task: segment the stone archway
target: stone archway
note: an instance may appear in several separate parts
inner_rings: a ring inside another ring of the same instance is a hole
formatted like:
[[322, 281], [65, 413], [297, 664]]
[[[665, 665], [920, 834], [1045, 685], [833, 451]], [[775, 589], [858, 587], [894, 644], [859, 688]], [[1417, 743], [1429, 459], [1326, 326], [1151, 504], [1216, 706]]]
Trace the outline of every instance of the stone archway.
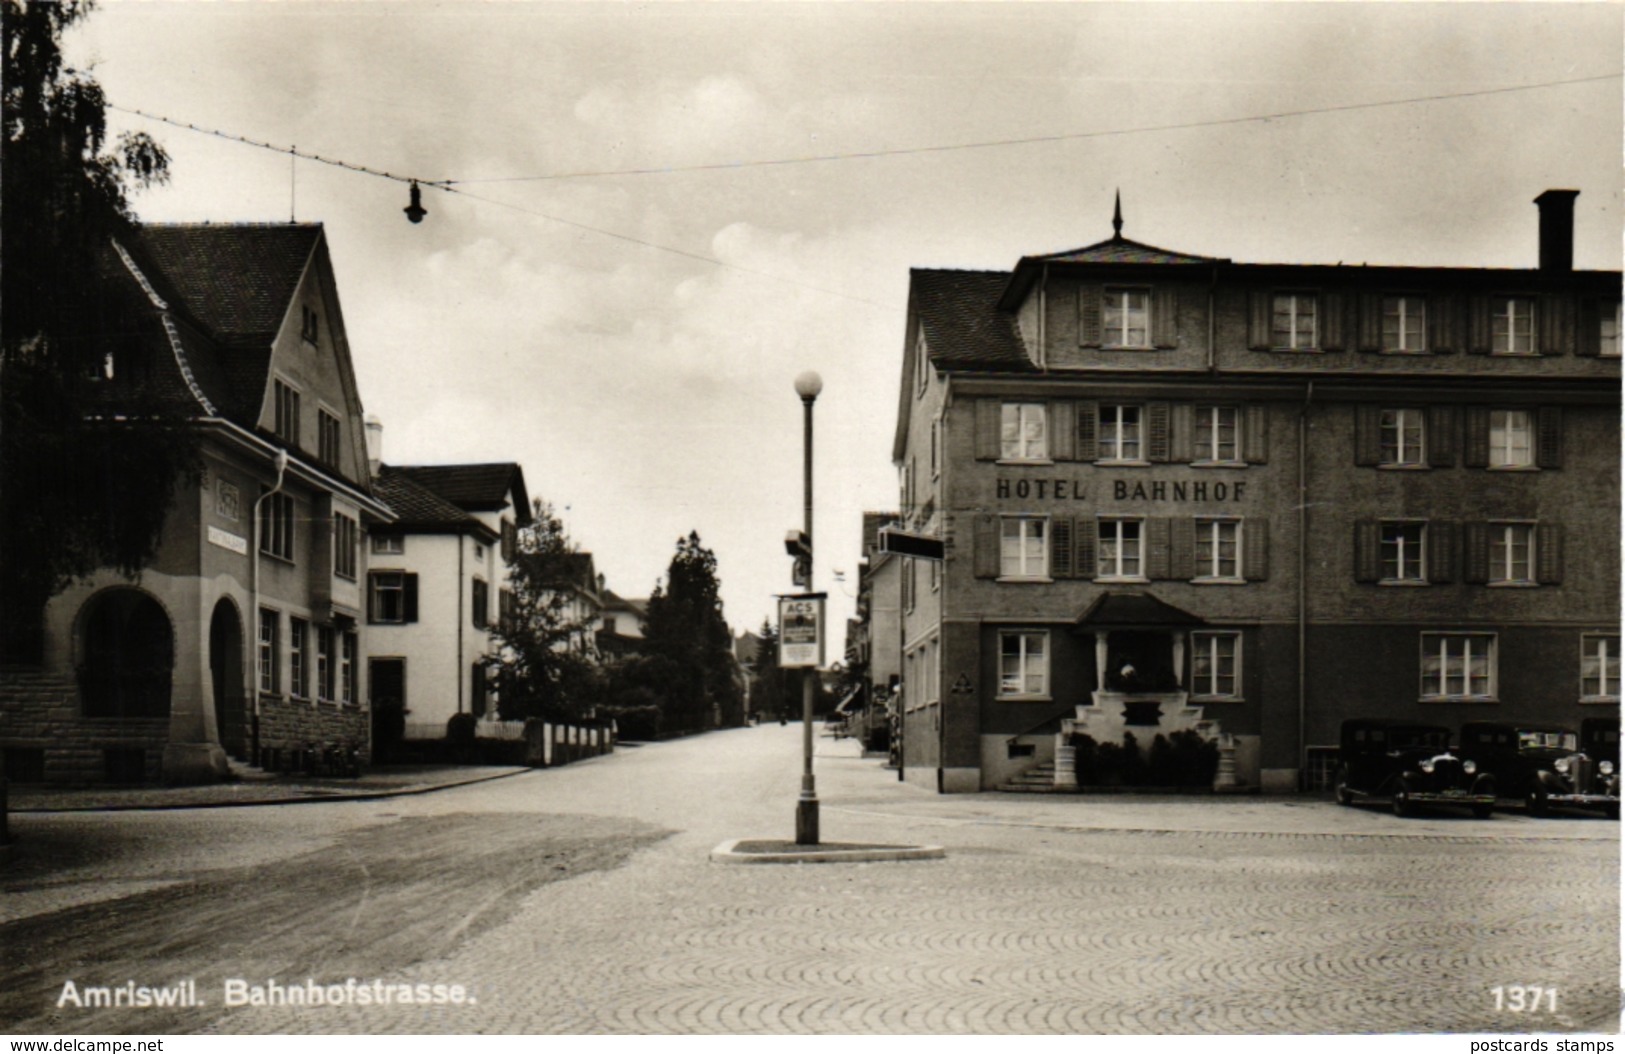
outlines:
[[209, 666], [218, 740], [226, 753], [240, 760], [247, 760], [248, 744], [248, 704], [244, 689], [243, 634], [242, 621], [235, 605], [226, 597], [216, 603], [211, 619], [209, 634]]
[[81, 661], [77, 670], [83, 714], [88, 717], [139, 718], [168, 718], [170, 711], [174, 655], [174, 633], [167, 613], [154, 598], [135, 588], [112, 588], [96, 594], [85, 607], [81, 624]]

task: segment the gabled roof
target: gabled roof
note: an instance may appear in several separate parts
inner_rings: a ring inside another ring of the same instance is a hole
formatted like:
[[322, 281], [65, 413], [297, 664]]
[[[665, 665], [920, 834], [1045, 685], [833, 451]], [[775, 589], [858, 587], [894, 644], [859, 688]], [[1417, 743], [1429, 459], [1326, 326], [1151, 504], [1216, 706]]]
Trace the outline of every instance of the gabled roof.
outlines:
[[393, 529], [409, 532], [415, 531], [434, 533], [452, 532], [477, 534], [494, 539], [494, 532], [464, 511], [415, 481], [411, 476], [396, 466], [380, 465], [374, 484], [374, 493], [388, 504], [398, 517]]
[[500, 511], [509, 507], [511, 490], [516, 521], [522, 525], [530, 522], [529, 498], [525, 488], [522, 469], [516, 462], [498, 463], [400, 466], [396, 469], [450, 503], [466, 511]]
[[203, 224], [152, 224], [138, 227], [132, 249], [149, 260], [186, 311], [213, 338], [225, 344], [268, 344], [281, 328], [295, 292], [323, 231], [320, 224], [232, 224], [221, 225]]
[[1106, 592], [1095, 599], [1078, 617], [1077, 624], [1084, 627], [1108, 627], [1139, 628], [1202, 625], [1206, 622], [1199, 617], [1167, 603], [1148, 593]]
[[932, 364], [959, 370], [1033, 371], [1037, 369], [1026, 353], [1013, 316], [996, 310], [1000, 295], [1010, 278], [1006, 272], [920, 269], [911, 269], [911, 299], [913, 312], [921, 328]]
[[1154, 247], [1118, 236], [1085, 247], [1046, 255], [1024, 257], [1021, 263], [1138, 264], [1176, 265], [1180, 264], [1203, 265], [1230, 262], [1226, 259], [1200, 256]]

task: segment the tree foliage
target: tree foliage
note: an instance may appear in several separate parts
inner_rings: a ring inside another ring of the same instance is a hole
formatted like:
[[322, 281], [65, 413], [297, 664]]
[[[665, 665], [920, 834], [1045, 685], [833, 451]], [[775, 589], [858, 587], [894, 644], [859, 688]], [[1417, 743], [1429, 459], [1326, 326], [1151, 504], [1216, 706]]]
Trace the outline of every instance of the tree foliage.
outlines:
[[786, 671], [779, 666], [779, 637], [777, 625], [765, 618], [758, 633], [760, 639], [755, 656], [751, 663], [750, 707], [761, 719], [769, 720], [798, 713], [799, 697], [792, 699], [790, 694], [793, 686], [786, 676]]
[[589, 587], [585, 564], [550, 505], [538, 498], [533, 504], [533, 522], [519, 530], [515, 555], [509, 566], [511, 601], [499, 621], [495, 635], [501, 647], [485, 660], [498, 682], [500, 716], [505, 720], [536, 718], [561, 722], [582, 720], [589, 713], [598, 696], [598, 675], [590, 648], [592, 627], [580, 599], [583, 591]]
[[732, 653], [732, 634], [724, 618], [715, 555], [703, 546], [696, 531], [678, 542], [663, 585], [657, 587], [649, 599], [646, 637], [648, 653], [667, 659], [671, 676], [662, 703], [666, 730], [692, 731], [743, 724], [744, 699]]
[[143, 134], [128, 134], [109, 145], [104, 94], [93, 78], [64, 64], [61, 35], [91, 11], [89, 0], [52, 3], [0, 0], [4, 53], [4, 179], [0, 181], [0, 456], [0, 659], [36, 659], [41, 641], [39, 617], [46, 601], [73, 580], [107, 566], [133, 576], [155, 553], [176, 489], [197, 469], [195, 438], [137, 384], [121, 385], [112, 404], [104, 364], [117, 351], [133, 366], [143, 345], [164, 335], [123, 282], [116, 289], [107, 281], [110, 243], [133, 229], [128, 192], [167, 179], [168, 159], [161, 146]]

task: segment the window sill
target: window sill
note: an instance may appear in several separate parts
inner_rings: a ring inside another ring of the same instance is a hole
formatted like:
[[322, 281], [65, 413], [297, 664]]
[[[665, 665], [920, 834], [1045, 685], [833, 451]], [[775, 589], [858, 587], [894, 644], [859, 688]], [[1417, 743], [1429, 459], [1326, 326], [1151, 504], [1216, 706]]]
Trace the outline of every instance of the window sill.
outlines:
[[1375, 584], [1385, 587], [1412, 588], [1429, 586], [1430, 582], [1424, 579], [1382, 579]]
[[1227, 576], [1223, 577], [1212, 576], [1210, 577], [1200, 577], [1192, 579], [1191, 583], [1197, 585], [1219, 585], [1223, 586], [1234, 585], [1245, 585], [1248, 581], [1242, 577]]
[[296, 566], [294, 559], [290, 556], [284, 556], [278, 553], [272, 552], [261, 548], [260, 553], [261, 556], [286, 565], [290, 567]]
[[1040, 694], [1020, 693], [1018, 694], [1000, 694], [995, 698], [1001, 702], [1050, 702], [1053, 698], [1049, 693]]
[[1274, 353], [1295, 354], [1323, 354], [1325, 349], [1318, 346], [1292, 347], [1284, 346], [1273, 346], [1262, 350]]
[[1099, 467], [1123, 468], [1128, 467], [1150, 467], [1152, 462], [1142, 459], [1098, 459], [1092, 463]]
[[1395, 357], [1425, 357], [1434, 353], [1430, 350], [1426, 349], [1384, 348], [1379, 350], [1379, 355]]
[[1092, 580], [1102, 584], [1149, 584], [1150, 578], [1143, 576], [1098, 576]]
[[1499, 704], [1499, 699], [1495, 696], [1429, 696], [1425, 695], [1419, 698], [1419, 703], [1426, 704]]
[[[995, 464], [1013, 466], [1055, 466], [1055, 460], [1048, 458], [1001, 458]], [[939, 478], [934, 474], [933, 479]]]
[[1097, 347], [1102, 351], [1125, 352], [1152, 352], [1166, 349], [1161, 349], [1154, 345], [1136, 345], [1103, 343]]
[[1191, 461], [1191, 467], [1200, 468], [1244, 468], [1248, 466], [1248, 462], [1236, 459], [1210, 459]]
[[1487, 470], [1493, 472], [1508, 472], [1513, 473], [1528, 472], [1540, 472], [1539, 466], [1532, 464], [1525, 465], [1491, 465], [1487, 466]]
[[1621, 698], [1617, 695], [1611, 696], [1581, 696], [1578, 701], [1583, 705], [1611, 705], [1616, 706], [1620, 704]]
[[1544, 357], [1538, 352], [1533, 351], [1525, 352], [1503, 351], [1491, 351], [1490, 356], [1494, 358], [1523, 359], [1538, 359]]
[[1526, 589], [1539, 588], [1540, 582], [1531, 580], [1497, 580], [1486, 583], [1489, 588], [1506, 589]]
[[1036, 584], [1052, 583], [1054, 579], [1047, 576], [1001, 576], [996, 579], [998, 583]]
[[1375, 466], [1378, 470], [1385, 471], [1426, 471], [1431, 467], [1423, 463], [1380, 463]]

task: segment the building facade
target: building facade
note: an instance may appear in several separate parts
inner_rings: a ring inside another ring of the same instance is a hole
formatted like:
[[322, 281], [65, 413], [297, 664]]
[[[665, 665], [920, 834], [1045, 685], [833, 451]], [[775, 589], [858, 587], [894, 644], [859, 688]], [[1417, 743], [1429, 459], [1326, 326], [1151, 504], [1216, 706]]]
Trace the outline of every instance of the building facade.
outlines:
[[1619, 704], [1620, 273], [1572, 269], [1573, 191], [1549, 191], [1539, 197], [1539, 267], [1512, 269], [1245, 264], [1154, 248], [1116, 235], [1082, 250], [1022, 259], [1012, 271], [913, 271], [894, 458], [900, 473], [904, 527], [944, 538], [943, 562], [901, 557], [903, 757], [907, 778], [948, 791], [989, 789], [1052, 757], [1074, 731], [1106, 742], [1190, 729], [1225, 738], [1242, 784], [1280, 791], [1320, 784], [1344, 717], [1405, 717], [1452, 725], [1480, 718], [1577, 720]]
[[201, 474], [180, 489], [155, 556], [133, 581], [109, 570], [77, 582], [50, 601], [44, 614], [44, 655], [40, 667], [0, 671], [0, 740], [11, 779], [76, 782], [197, 781], [225, 777], [230, 758], [269, 766], [301, 763], [317, 751], [367, 752], [369, 736], [362, 652], [365, 533], [394, 514], [371, 493], [361, 411], [328, 243], [319, 224], [221, 225], [147, 225], [109, 248], [106, 295], [135, 298], [141, 333], [109, 350], [97, 380], [111, 414], [127, 399], [160, 400], [201, 435]]
[[[399, 741], [442, 741], [452, 715], [467, 712], [482, 721], [497, 721], [497, 706], [485, 658], [498, 647], [494, 632], [507, 609], [509, 565], [517, 544], [517, 531], [532, 520], [522, 469], [515, 463], [484, 464], [376, 467], [376, 490], [397, 513], [397, 523], [371, 534], [367, 606], [368, 637], [367, 662], [377, 743], [386, 750]], [[369, 422], [375, 448], [381, 443], [381, 429]]]

